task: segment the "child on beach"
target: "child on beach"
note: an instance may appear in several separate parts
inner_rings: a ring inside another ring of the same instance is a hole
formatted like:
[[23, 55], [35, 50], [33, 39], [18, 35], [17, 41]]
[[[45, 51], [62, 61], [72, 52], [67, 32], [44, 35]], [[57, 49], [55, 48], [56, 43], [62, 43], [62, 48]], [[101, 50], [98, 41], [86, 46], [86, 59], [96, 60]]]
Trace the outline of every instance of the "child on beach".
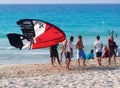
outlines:
[[86, 55], [86, 60], [94, 59], [94, 53], [93, 55], [94, 50], [93, 49], [88, 53]]
[[85, 64], [85, 58], [86, 58], [83, 48], [84, 48], [82, 40], [82, 36], [80, 36], [82, 35], [78, 36], [78, 40], [76, 44], [77, 54], [78, 64], [80, 67], [80, 59], [83, 60], [83, 66], [87, 66]]
[[109, 51], [107, 47], [108, 46], [105, 46], [103, 47], [104, 51], [102, 58], [106, 58], [109, 57]]
[[50, 54], [52, 66], [54, 67], [54, 63], [56, 58], [57, 58], [57, 60], [60, 66], [61, 66], [61, 64], [59, 58], [57, 49], [57, 45], [53, 45], [55, 46], [51, 46], [50, 49]]
[[65, 58], [66, 56], [66, 49], [67, 43], [67, 39], [65, 39], [62, 43], [61, 51], [60, 56], [60, 60], [62, 63], [62, 55], [64, 52]]
[[96, 49], [96, 53], [97, 61], [98, 65], [101, 65], [102, 52], [103, 44], [100, 40], [100, 36], [98, 36], [97, 35], [96, 40], [94, 43], [94, 48]]
[[70, 62], [73, 55], [73, 46], [72, 42], [74, 41], [74, 37], [72, 35], [70, 38], [70, 41], [68, 42], [66, 54], [66, 70], [70, 70], [69, 65], [70, 67]]

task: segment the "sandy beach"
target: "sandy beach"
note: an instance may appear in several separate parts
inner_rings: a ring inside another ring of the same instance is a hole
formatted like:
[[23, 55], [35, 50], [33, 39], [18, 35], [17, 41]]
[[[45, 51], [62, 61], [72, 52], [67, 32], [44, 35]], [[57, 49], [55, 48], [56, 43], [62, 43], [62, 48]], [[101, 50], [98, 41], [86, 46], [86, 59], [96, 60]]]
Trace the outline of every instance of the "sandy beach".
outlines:
[[65, 66], [65, 62], [62, 62], [62, 66], [60, 69], [60, 67], [56, 62], [54, 69], [50, 63], [42, 64], [28, 64], [10, 65], [0, 65], [0, 88], [39, 88], [119, 88], [120, 86], [120, 58], [117, 57], [117, 64], [116, 68], [112, 62], [112, 66], [108, 66], [107, 60], [106, 58], [102, 59], [102, 66], [97, 66], [96, 61], [96, 59], [92, 59], [88, 61], [86, 61], [87, 67], [83, 67], [82, 64], [79, 68], [76, 60], [72, 60], [71, 65], [71, 69], [70, 71], [66, 71]]

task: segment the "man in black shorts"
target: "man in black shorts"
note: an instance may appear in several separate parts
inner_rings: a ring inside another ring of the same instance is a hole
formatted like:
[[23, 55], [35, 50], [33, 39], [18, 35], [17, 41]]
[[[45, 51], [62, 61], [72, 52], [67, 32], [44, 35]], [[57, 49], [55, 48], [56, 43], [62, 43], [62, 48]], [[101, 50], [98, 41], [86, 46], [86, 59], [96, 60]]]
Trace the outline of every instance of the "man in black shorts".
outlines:
[[96, 49], [96, 53], [97, 61], [98, 65], [101, 65], [101, 57], [102, 59], [101, 55], [102, 57], [102, 52], [103, 44], [100, 40], [100, 36], [98, 36], [97, 35], [96, 40], [94, 43], [94, 48]]
[[74, 37], [72, 36], [71, 36], [67, 46], [66, 57], [66, 70], [70, 70], [70, 65], [71, 59], [73, 56], [73, 46], [72, 42], [74, 41]]
[[56, 58], [57, 58], [57, 60], [60, 66], [61, 66], [61, 64], [59, 58], [57, 49], [57, 45], [53, 45], [55, 46], [51, 46], [50, 49], [50, 54], [52, 66], [54, 67], [54, 63]]

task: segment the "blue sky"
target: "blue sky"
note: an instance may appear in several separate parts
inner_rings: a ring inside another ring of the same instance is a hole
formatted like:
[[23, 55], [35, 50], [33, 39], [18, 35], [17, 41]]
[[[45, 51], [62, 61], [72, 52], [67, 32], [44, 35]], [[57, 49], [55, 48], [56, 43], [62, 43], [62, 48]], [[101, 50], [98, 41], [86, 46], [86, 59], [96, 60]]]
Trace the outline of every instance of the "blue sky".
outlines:
[[13, 4], [27, 3], [120, 3], [120, 0], [0, 0], [0, 4], [8, 4], [15, 3]]

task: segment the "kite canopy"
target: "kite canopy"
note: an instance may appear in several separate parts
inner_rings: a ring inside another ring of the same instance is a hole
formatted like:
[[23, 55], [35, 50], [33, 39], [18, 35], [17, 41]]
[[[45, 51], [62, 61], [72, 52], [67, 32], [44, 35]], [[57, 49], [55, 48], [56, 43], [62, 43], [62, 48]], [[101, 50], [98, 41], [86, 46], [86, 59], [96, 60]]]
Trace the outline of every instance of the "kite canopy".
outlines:
[[7, 34], [7, 36], [11, 45], [17, 48], [21, 49], [26, 47], [30, 47], [30, 44], [31, 42], [26, 36], [14, 33], [11, 33]]
[[[25, 47], [23, 46], [28, 46], [32, 49], [35, 49], [48, 47], [58, 44], [58, 43], [63, 41], [66, 37], [64, 32], [59, 28], [54, 25], [44, 21], [35, 19], [24, 19], [17, 21], [17, 23], [20, 27], [22, 31], [23, 35], [17, 34], [14, 33], [10, 34], [7, 35], [11, 45], [17, 47], [15, 48], [20, 48], [19, 46], [22, 46], [23, 49]], [[22, 36], [24, 36], [24, 39], [19, 38]], [[19, 43], [20, 40], [23, 43]], [[16, 35], [18, 37], [16, 40]], [[13, 37], [14, 35], [15, 37]], [[14, 41], [15, 39], [15, 43]], [[18, 46], [16, 45], [20, 45]]]

